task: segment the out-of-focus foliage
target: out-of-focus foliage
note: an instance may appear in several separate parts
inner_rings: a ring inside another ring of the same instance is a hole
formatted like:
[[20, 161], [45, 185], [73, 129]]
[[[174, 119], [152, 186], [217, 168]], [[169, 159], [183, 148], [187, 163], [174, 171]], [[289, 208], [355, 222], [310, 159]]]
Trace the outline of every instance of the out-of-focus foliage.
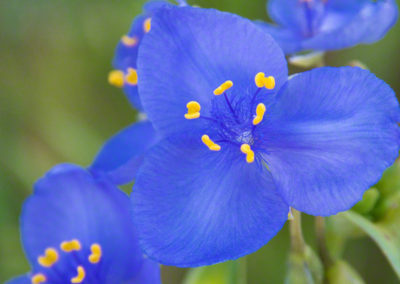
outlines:
[[[108, 85], [106, 80], [115, 47], [122, 34], [128, 30], [133, 17], [139, 13], [145, 0], [91, 0], [83, 1], [69, 0], [2, 0], [0, 4], [0, 191], [0, 282], [29, 270], [28, 264], [24, 257], [19, 238], [18, 220], [22, 202], [31, 192], [34, 181], [57, 163], [66, 162], [88, 165], [104, 141], [121, 128], [130, 124], [136, 117], [136, 112], [132, 110], [121, 91]], [[379, 77], [388, 82], [400, 95], [399, 67], [400, 63], [400, 24], [397, 24], [382, 41], [370, 46], [363, 46], [328, 54], [326, 64], [336, 66], [342, 66], [355, 59], [363, 63]], [[268, 245], [246, 258], [248, 283], [284, 283], [289, 246], [288, 231], [286, 227]], [[398, 283], [396, 275], [375, 243], [366, 237], [357, 237], [348, 242], [342, 255], [367, 283]], [[191, 0], [191, 4], [233, 12], [252, 19], [267, 19], [264, 0]], [[388, 185], [383, 189], [378, 185], [380, 197], [367, 219], [373, 222], [386, 219], [384, 211], [394, 205], [391, 200], [384, 198], [400, 187], [400, 171], [395, 171], [383, 182]], [[180, 284], [187, 270], [169, 267], [163, 267], [164, 284]], [[314, 244], [314, 232], [312, 218], [306, 217], [304, 221], [304, 235], [309, 244]], [[292, 68], [291, 72], [298, 72], [304, 69]], [[366, 235], [359, 228], [357, 235]]]
[[232, 261], [210, 266], [201, 267], [192, 269], [187, 274], [183, 283], [184, 284], [246, 284], [245, 266], [245, 257], [239, 261]]

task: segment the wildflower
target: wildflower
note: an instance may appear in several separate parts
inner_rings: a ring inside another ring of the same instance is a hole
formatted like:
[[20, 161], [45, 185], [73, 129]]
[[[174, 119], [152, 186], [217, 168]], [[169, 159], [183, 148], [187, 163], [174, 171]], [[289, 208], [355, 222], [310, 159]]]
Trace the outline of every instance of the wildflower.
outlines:
[[[135, 18], [129, 32], [121, 37], [121, 39], [117, 47], [113, 64], [115, 70], [110, 71], [108, 78], [109, 83], [117, 87], [123, 88], [131, 104], [137, 109], [142, 110], [140, 99], [138, 95], [138, 89], [137, 87], [139, 78], [137, 72], [137, 56], [139, 47], [145, 35], [150, 32], [151, 28], [152, 16], [154, 12], [167, 6], [171, 6], [173, 5], [165, 1], [151, 1], [145, 5], [143, 14]], [[178, 2], [181, 6], [185, 6], [187, 2], [180, 0]]]
[[150, 258], [167, 265], [186, 266], [207, 265], [237, 258], [255, 251], [268, 242], [282, 227], [288, 217], [289, 206], [312, 215], [326, 216], [351, 208], [397, 157], [400, 144], [399, 120], [400, 114], [398, 103], [391, 88], [368, 71], [356, 67], [320, 68], [288, 78], [284, 54], [272, 38], [248, 20], [214, 10], [171, 7], [153, 15], [152, 30], [143, 41], [138, 55], [138, 70], [141, 77], [139, 86], [143, 107], [154, 127], [164, 138], [147, 153], [137, 175], [131, 198], [135, 225], [138, 229], [141, 247]]
[[143, 257], [138, 245], [135, 231], [130, 220], [129, 203], [128, 197], [106, 180], [96, 180], [86, 171], [80, 167], [63, 164], [55, 167], [44, 177], [36, 183], [33, 195], [27, 199], [24, 205], [21, 219], [21, 232], [24, 249], [33, 271], [26, 275], [16, 278], [8, 283], [30, 283], [34, 284], [47, 283], [160, 283], [159, 265]]
[[380, 40], [396, 22], [398, 15], [397, 6], [395, 0], [290, 0], [269, 0], [267, 5], [270, 17], [275, 21], [277, 25], [265, 23], [260, 23], [265, 30], [272, 35], [279, 44], [286, 54], [290, 54], [305, 50], [315, 50], [319, 51], [334, 50], [346, 48], [361, 44], [369, 44]]

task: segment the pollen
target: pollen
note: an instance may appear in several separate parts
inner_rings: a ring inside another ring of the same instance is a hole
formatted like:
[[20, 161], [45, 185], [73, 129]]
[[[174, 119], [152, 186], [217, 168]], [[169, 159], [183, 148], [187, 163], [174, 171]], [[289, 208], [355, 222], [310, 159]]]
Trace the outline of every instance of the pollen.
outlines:
[[265, 76], [266, 75], [262, 72], [260, 72], [256, 74], [255, 79], [255, 83], [258, 88], [261, 88], [265, 86], [265, 80], [264, 82]]
[[253, 163], [255, 158], [254, 152], [251, 149], [250, 145], [248, 144], [242, 144], [240, 149], [242, 153], [246, 154], [246, 159], [247, 163]]
[[214, 91], [214, 95], [218, 95], [217, 96], [222, 94], [233, 86], [233, 82], [229, 80], [227, 81], [222, 84], [217, 88]]
[[137, 45], [139, 41], [137, 37], [131, 37], [127, 35], [123, 35], [125, 36], [122, 36], [121, 41], [125, 46], [129, 47], [133, 47]]
[[126, 82], [131, 85], [137, 85], [138, 81], [138, 75], [136, 69], [132, 68], [128, 68], [128, 72], [126, 76], [125, 77]]
[[270, 77], [267, 77], [264, 79], [265, 87], [270, 90], [274, 89], [276, 84], [275, 82], [275, 78], [272, 76], [268, 76]]
[[75, 239], [74, 239], [70, 241], [65, 241], [61, 243], [60, 248], [65, 252], [79, 251], [81, 249], [81, 245], [79, 241]]
[[151, 29], [151, 23], [152, 19], [151, 18], [147, 18], [144, 22], [143, 27], [145, 33], [148, 33]]
[[92, 263], [97, 263], [101, 260], [102, 252], [101, 246], [98, 244], [92, 244], [91, 247], [91, 254], [88, 258], [88, 260]]
[[43, 256], [39, 256], [38, 258], [38, 262], [41, 266], [46, 267], [50, 267], [55, 263], [58, 261], [59, 256], [57, 251], [53, 248], [47, 248]]
[[221, 149], [220, 145], [219, 145], [215, 143], [210, 139], [208, 135], [203, 135], [202, 138], [201, 137], [203, 143], [212, 151], [220, 151]]
[[265, 77], [265, 74], [262, 72], [260, 72], [256, 74], [255, 79], [255, 83], [258, 88], [262, 88], [264, 87], [270, 90], [274, 89], [275, 87], [275, 79], [273, 76]]
[[257, 106], [256, 111], [256, 116], [253, 120], [253, 125], [257, 125], [262, 122], [266, 109], [265, 105], [263, 103], [259, 103]]
[[82, 266], [78, 266], [77, 269], [77, 276], [76, 276], [72, 278], [71, 279], [71, 283], [82, 283], [85, 277], [86, 273], [83, 267]]
[[108, 79], [109, 84], [110, 84], [117, 87], [122, 88], [124, 85], [124, 74], [122, 71], [118, 70], [114, 70], [109, 72]]
[[200, 113], [201, 107], [199, 103], [195, 101], [190, 101], [186, 106], [188, 110], [189, 111], [185, 114], [185, 118], [189, 120], [194, 119], [196, 119], [200, 117]]
[[31, 283], [34, 284], [38, 284], [46, 282], [47, 279], [45, 275], [41, 273], [40, 273], [33, 275], [31, 279]]

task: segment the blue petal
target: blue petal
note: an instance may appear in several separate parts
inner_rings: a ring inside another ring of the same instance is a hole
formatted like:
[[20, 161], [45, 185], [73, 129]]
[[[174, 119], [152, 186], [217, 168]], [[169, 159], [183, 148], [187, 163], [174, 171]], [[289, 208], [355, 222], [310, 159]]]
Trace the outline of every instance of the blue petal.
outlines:
[[257, 163], [247, 164], [243, 155], [236, 147], [225, 147], [219, 152], [212, 152], [194, 135], [184, 135], [164, 140], [148, 152], [142, 167], [139, 171], [132, 195], [134, 222], [138, 229], [141, 247], [150, 258], [163, 264], [183, 267], [208, 265], [238, 258], [255, 251], [267, 243], [282, 227], [287, 219], [288, 207], [277, 193], [270, 175], [263, 165]]
[[20, 276], [10, 280], [4, 283], [7, 284], [31, 284], [31, 280], [29, 276], [27, 275], [22, 275], [24, 276]]
[[268, 165], [277, 187], [288, 204], [296, 209], [312, 215], [331, 215], [350, 208], [361, 199], [364, 191], [377, 182], [386, 168], [392, 164], [398, 155], [400, 143], [400, 133], [397, 123], [400, 119], [399, 107], [393, 90], [386, 84], [368, 71], [353, 67], [333, 68], [326, 67], [312, 70], [295, 76], [281, 90], [277, 98], [278, 103], [269, 110], [268, 122], [257, 129], [263, 137], [264, 158]]
[[155, 132], [150, 122], [146, 121], [135, 123], [124, 129], [106, 142], [98, 154], [90, 168], [90, 170], [96, 175], [106, 174], [109, 180], [115, 184], [120, 185], [128, 183], [133, 180], [137, 170], [143, 159], [143, 155], [147, 149], [153, 145], [157, 140]]
[[160, 266], [159, 264], [152, 261], [146, 258], [145, 258], [139, 271], [135, 276], [130, 283], [135, 284], [157, 284], [161, 283]]
[[[398, 15], [397, 6], [394, 0], [371, 1], [367, 0], [357, 1], [349, 1], [339, 0], [326, 2], [326, 7], [319, 21], [320, 27], [313, 35], [305, 35], [301, 30], [304, 25], [300, 23], [307, 20], [298, 16], [302, 9], [299, 9], [298, 4], [293, 3], [285, 5], [279, 0], [272, 0], [268, 6], [271, 16], [280, 26], [273, 26], [268, 24], [264, 24], [265, 31], [271, 34], [287, 54], [293, 53], [304, 50], [333, 50], [347, 48], [359, 44], [367, 44], [375, 42], [381, 39], [396, 22]], [[283, 0], [287, 2], [299, 2], [292, 0]]]
[[227, 80], [232, 80], [238, 93], [254, 93], [256, 89], [254, 82], [254, 76], [259, 72], [274, 76], [277, 83], [277, 90], [287, 79], [287, 68], [285, 59], [281, 50], [269, 35], [265, 34], [255, 25], [249, 21], [234, 15], [210, 9], [203, 9], [187, 7], [170, 7], [155, 14], [152, 23], [152, 30], [145, 38], [139, 51], [138, 68], [140, 76], [139, 91], [145, 111], [155, 128], [163, 134], [186, 131], [201, 125], [202, 120], [190, 121], [184, 120], [184, 115], [187, 111], [186, 104], [193, 100], [200, 102], [202, 109], [202, 114], [209, 115], [214, 90], [221, 84]]
[[[146, 34], [144, 30], [144, 23], [146, 19], [151, 18], [155, 11], [164, 7], [171, 4], [164, 1], [151, 1], [144, 6], [144, 10], [143, 14], [136, 17], [133, 22], [129, 32], [128, 32], [127, 36], [137, 39], [137, 43], [132, 46], [125, 45], [122, 41], [118, 44], [113, 62], [114, 69], [122, 70], [125, 74], [129, 68], [137, 69], [137, 62], [138, 50], [144, 37]], [[142, 106], [139, 98], [137, 85], [124, 84], [124, 91], [133, 107], [142, 110]]]
[[57, 248], [63, 240], [79, 239], [83, 247], [87, 249], [92, 243], [99, 243], [102, 248], [101, 272], [99, 277], [107, 283], [121, 283], [133, 277], [140, 267], [142, 261], [142, 257], [130, 218], [129, 200], [125, 194], [109, 183], [93, 179], [92, 175], [79, 167], [65, 164], [56, 166], [35, 184], [34, 192], [32, 196], [28, 198], [24, 205], [21, 220], [21, 231], [24, 248], [28, 258], [33, 266], [37, 267], [37, 257], [43, 253], [46, 248], [51, 247]]

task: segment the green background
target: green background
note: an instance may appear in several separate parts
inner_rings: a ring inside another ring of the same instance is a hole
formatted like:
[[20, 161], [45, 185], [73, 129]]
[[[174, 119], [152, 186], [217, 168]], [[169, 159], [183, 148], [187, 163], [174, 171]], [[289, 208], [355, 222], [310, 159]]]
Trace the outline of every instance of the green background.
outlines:
[[[54, 165], [63, 162], [77, 163], [84, 166], [89, 165], [102, 143], [115, 132], [136, 120], [136, 115], [120, 90], [108, 85], [107, 77], [116, 44], [122, 35], [129, 29], [131, 21], [140, 11], [144, 1], [134, 0], [0, 0], [0, 282], [28, 271], [29, 267], [22, 250], [19, 239], [18, 219], [23, 200], [31, 193], [33, 183]], [[392, 86], [399, 95], [400, 88], [400, 24], [397, 24], [381, 42], [329, 54], [327, 64], [335, 66], [346, 65], [351, 59], [358, 59], [367, 65], [374, 73]], [[286, 226], [268, 245], [247, 258], [249, 283], [283, 283], [286, 259], [288, 249], [288, 231]], [[395, 275], [378, 249], [369, 239], [349, 243], [346, 252], [346, 258], [369, 283], [397, 283]], [[253, 19], [267, 19], [264, 0], [197, 0], [189, 3], [232, 12]], [[179, 283], [186, 270], [165, 266], [162, 271], [164, 283], [169, 284]], [[304, 229], [307, 241], [313, 243], [312, 217], [306, 217]]]

